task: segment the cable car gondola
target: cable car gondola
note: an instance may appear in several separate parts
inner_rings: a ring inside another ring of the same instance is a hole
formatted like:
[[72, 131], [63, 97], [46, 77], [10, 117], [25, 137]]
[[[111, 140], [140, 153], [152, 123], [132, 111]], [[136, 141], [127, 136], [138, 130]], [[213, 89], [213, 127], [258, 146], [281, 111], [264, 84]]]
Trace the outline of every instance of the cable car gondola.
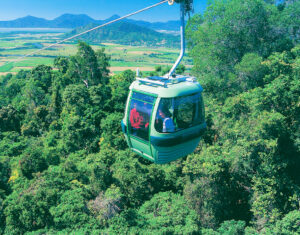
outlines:
[[[145, 158], [155, 163], [162, 164], [170, 162], [193, 152], [197, 146], [206, 127], [202, 94], [203, 89], [194, 77], [178, 75], [174, 75], [174, 71], [182, 59], [185, 50], [184, 29], [184, 18], [186, 6], [186, 1], [181, 1], [181, 52], [179, 57], [169, 73], [163, 77], [155, 76], [144, 78], [137, 77], [135, 81], [131, 84], [129, 95], [127, 101], [125, 115], [121, 123], [126, 140], [130, 149]], [[168, 1], [172, 4], [174, 1]]]

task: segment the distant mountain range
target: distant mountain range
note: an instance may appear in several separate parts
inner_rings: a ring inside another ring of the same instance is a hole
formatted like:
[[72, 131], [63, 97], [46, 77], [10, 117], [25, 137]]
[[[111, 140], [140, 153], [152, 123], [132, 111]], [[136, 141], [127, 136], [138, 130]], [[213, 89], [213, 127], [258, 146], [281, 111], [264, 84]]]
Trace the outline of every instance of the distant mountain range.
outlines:
[[[52, 20], [47, 20], [42, 18], [38, 18], [33, 16], [28, 16], [9, 21], [0, 21], [0, 28], [71, 28], [73, 29], [78, 27], [85, 26], [92, 23], [95, 24], [102, 24], [111, 20], [119, 18], [119, 16], [115, 15], [105, 20], [96, 20], [84, 14], [75, 15], [73, 14], [64, 14]], [[156, 22], [152, 23], [138, 20], [127, 19], [122, 21], [124, 21], [143, 27], [156, 30], [179, 31], [180, 21]]]

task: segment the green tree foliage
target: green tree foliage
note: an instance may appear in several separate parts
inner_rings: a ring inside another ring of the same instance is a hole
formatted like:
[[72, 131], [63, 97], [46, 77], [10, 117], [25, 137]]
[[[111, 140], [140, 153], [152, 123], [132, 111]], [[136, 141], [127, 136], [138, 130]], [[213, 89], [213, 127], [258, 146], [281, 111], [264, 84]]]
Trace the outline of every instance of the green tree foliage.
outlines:
[[12, 194], [8, 196], [5, 207], [6, 225], [6, 233], [14, 234], [18, 234], [23, 233], [27, 231], [31, 231], [49, 226], [52, 222], [52, 218], [49, 212], [49, 208], [55, 199], [55, 190], [50, 190], [45, 187], [47, 183], [43, 182], [43, 179], [36, 180], [32, 185], [28, 186], [28, 181], [22, 191], [15, 190]]
[[101, 125], [102, 135], [101, 133], [100, 146], [101, 148], [106, 146], [116, 148], [114, 149], [122, 150], [126, 148], [127, 146], [124, 135], [123, 136], [122, 130], [120, 124], [123, 117], [123, 113], [112, 113], [102, 120]]
[[244, 55], [240, 63], [236, 64], [235, 66], [235, 70], [237, 75], [236, 79], [236, 83], [238, 86], [240, 90], [247, 91], [248, 89], [252, 89], [256, 87], [261, 87], [263, 84], [263, 78], [266, 73], [266, 67], [262, 62], [263, 59], [261, 57], [254, 53], [249, 53]]
[[231, 220], [233, 221], [225, 221], [225, 222], [221, 224], [220, 228], [218, 230], [219, 233], [222, 234], [226, 235], [235, 234], [237, 235], [242, 234], [240, 235], [244, 234], [245, 226], [245, 222], [243, 221], [235, 221]]
[[153, 192], [150, 186], [150, 177], [151, 177], [148, 173], [148, 169], [139, 163], [137, 159], [133, 158], [133, 154], [127, 151], [125, 152], [120, 152], [117, 154], [115, 163], [112, 165], [113, 173], [113, 177], [116, 181], [118, 186], [122, 189], [121, 193], [122, 192], [126, 198], [126, 202], [130, 205], [136, 206], [140, 205], [151, 196], [151, 192]]
[[52, 69], [50, 66], [40, 65], [32, 69], [30, 77], [33, 78], [37, 86], [42, 88], [46, 92], [51, 85], [52, 79], [52, 75], [51, 71]]
[[41, 147], [35, 146], [34, 147], [33, 146], [33, 145], [29, 147], [22, 153], [20, 163], [19, 161], [21, 171], [23, 175], [29, 179], [32, 179], [34, 173], [41, 172], [47, 168], [47, 164], [45, 159], [43, 155], [43, 151]]
[[89, 95], [88, 90], [84, 85], [79, 84], [77, 85], [71, 85], [67, 86], [64, 92], [63, 97], [63, 103], [64, 103], [61, 115], [61, 120], [62, 126], [61, 135], [62, 139], [61, 139], [63, 147], [67, 152], [73, 152], [82, 148], [89, 150], [95, 148], [96, 143], [94, 143], [97, 132], [96, 128], [93, 124], [93, 121], [90, 116], [91, 115], [90, 111], [90, 99]]
[[109, 81], [109, 86], [111, 90], [111, 94], [112, 96], [110, 100], [112, 107], [113, 105], [113, 110], [121, 112], [123, 112], [124, 106], [126, 102], [128, 94], [130, 84], [134, 81], [135, 75], [135, 73], [130, 70], [125, 70], [127, 71], [122, 72], [122, 74], [113, 76]]
[[[107, 190], [112, 182], [112, 174], [110, 171], [110, 165], [107, 161], [107, 157], [112, 158], [113, 156], [113, 151], [109, 151], [109, 152], [105, 150], [97, 154], [92, 154], [81, 160], [77, 160], [78, 164], [77, 165], [77, 170], [80, 172], [76, 178], [81, 183], [86, 185], [86, 187], [94, 197], [102, 195], [105, 190]], [[69, 161], [75, 161], [73, 158]]]
[[[82, 199], [81, 195], [89, 195], [86, 191], [80, 188], [80, 184], [77, 183], [78, 171], [75, 165], [69, 162], [70, 163], [64, 163], [60, 166], [52, 166], [41, 174], [36, 174], [35, 178], [30, 181], [27, 181], [21, 178], [17, 179], [14, 184], [15, 191], [8, 196], [5, 202], [6, 229], [6, 233], [11, 234], [19, 234], [28, 231], [33, 231], [44, 228], [56, 227], [56, 223], [59, 222], [62, 224], [57, 224], [57, 229], [64, 226], [65, 221], [76, 222], [78, 218], [85, 217], [84, 215], [72, 215], [77, 211], [81, 210], [80, 200]], [[67, 195], [73, 195], [77, 203], [78, 201], [77, 209], [71, 210], [69, 216], [73, 216], [69, 218], [64, 217], [61, 213], [66, 208], [70, 207], [71, 200], [69, 200]], [[57, 207], [59, 206], [57, 213], [52, 213], [53, 208]], [[76, 227], [75, 223], [69, 226]]]
[[15, 131], [19, 132], [20, 130], [20, 124], [21, 114], [11, 105], [9, 105], [0, 109], [0, 129], [2, 132], [11, 131]]
[[20, 155], [23, 151], [28, 145], [29, 140], [20, 135], [19, 133], [15, 132], [5, 132], [1, 134], [0, 151], [2, 156], [16, 157], [16, 156]]
[[140, 224], [138, 222], [142, 220], [143, 218], [139, 216], [139, 215], [135, 209], [127, 209], [118, 215], [109, 220], [109, 228], [103, 231], [107, 232], [105, 233], [113, 234], [117, 234], [121, 231], [125, 233], [135, 233], [142, 232]]
[[188, 207], [185, 200], [183, 196], [169, 192], [164, 192], [157, 194], [150, 200], [144, 203], [140, 208], [138, 212], [143, 219], [141, 223], [142, 228], [146, 232], [164, 234], [168, 233], [175, 234], [190, 234], [194, 233], [198, 231], [197, 220], [196, 212]]
[[83, 82], [87, 87], [91, 85], [97, 85], [101, 83], [104, 84], [107, 82], [107, 76], [109, 71], [107, 67], [108, 67], [109, 63], [109, 57], [105, 55], [103, 49], [96, 52], [87, 44], [83, 42], [79, 42], [78, 47], [78, 51], [76, 55], [70, 58], [70, 60], [66, 76], [70, 77], [71, 80], [76, 83]]
[[282, 13], [281, 19], [282, 25], [295, 43], [299, 43], [300, 42], [300, 38], [299, 34], [300, 30], [300, 16], [299, 18], [300, 12], [300, 2], [298, 1], [294, 1], [293, 4], [288, 4], [284, 9]]
[[[289, 35], [285, 34], [282, 30], [276, 30], [277, 18], [278, 12], [275, 6], [267, 6], [263, 1], [259, 0], [251, 1], [252, 0], [243, 1], [237, 0], [225, 1], [221, 0], [215, 2], [209, 6], [202, 19], [201, 17], [191, 22], [188, 26], [187, 34], [189, 35], [190, 39], [191, 54], [194, 59], [195, 65], [193, 69], [196, 75], [200, 78], [202, 83], [210, 94], [219, 97], [231, 95], [235, 93], [239, 80], [237, 76], [241, 71], [242, 67], [246, 66], [245, 61], [247, 58], [251, 64], [257, 64], [258, 60], [253, 55], [249, 58], [250, 55], [242, 61], [243, 57], [248, 53], [254, 53], [261, 57], [266, 58], [274, 51], [281, 51], [292, 48], [292, 44], [289, 41]], [[234, 67], [241, 62], [243, 64], [238, 67], [236, 72]], [[203, 22], [200, 27], [198, 22]], [[261, 78], [261, 73], [257, 79]], [[253, 88], [252, 86], [246, 88]]]
[[[1, 157], [0, 155], [0, 199], [5, 197], [6, 194], [9, 193], [10, 188], [8, 183], [11, 172], [9, 164], [9, 159], [5, 157]], [[0, 208], [2, 208], [2, 201], [0, 204], [1, 205]]]
[[9, 74], [2, 78], [1, 87], [1, 106], [4, 106], [8, 104], [20, 93], [21, 89], [24, 85], [25, 81], [24, 80], [29, 72], [24, 72], [26, 71], [21, 70], [15, 77], [9, 76]]
[[111, 91], [110, 87], [105, 85], [96, 85], [98, 86], [93, 86], [89, 88], [88, 93], [89, 91], [90, 102], [91, 106], [89, 108], [90, 116], [94, 123], [96, 127], [99, 127], [102, 119], [103, 118], [107, 115], [106, 113], [111, 109], [110, 105], [110, 101]]
[[[196, 211], [198, 215], [198, 219], [202, 227], [211, 228], [217, 228], [220, 223], [225, 220], [243, 218], [243, 220], [249, 219], [249, 209], [247, 205], [247, 196], [245, 193], [244, 189], [231, 179], [230, 168], [230, 161], [227, 154], [222, 153], [222, 148], [213, 146], [204, 150], [203, 148], [200, 154], [191, 155], [187, 160], [183, 171], [190, 176], [192, 180], [184, 187], [184, 194], [187, 200], [190, 201], [191, 205]], [[207, 198], [211, 198], [211, 200], [207, 200]]]
[[292, 211], [286, 215], [282, 220], [277, 221], [274, 231], [277, 234], [296, 234], [300, 233], [300, 229], [299, 225], [300, 221], [300, 212], [298, 211]]
[[54, 60], [54, 66], [58, 68], [61, 73], [64, 74], [66, 73], [69, 66], [69, 59], [66, 57], [58, 56], [60, 57], [56, 57]]
[[186, 69], [184, 65], [182, 64], [181, 64], [176, 68], [176, 72], [175, 70], [176, 74], [184, 74], [184, 73]]
[[89, 217], [87, 213], [86, 214], [87, 209], [87, 205], [85, 203], [84, 190], [80, 189], [72, 189], [63, 193], [59, 201], [59, 205], [50, 209], [50, 212], [53, 217], [53, 220], [57, 229], [62, 229], [69, 228], [74, 229], [82, 227], [89, 222]]
[[[171, 69], [171, 67], [169, 66], [165, 66], [157, 65], [156, 67], [155, 65], [155, 70], [154, 72], [150, 72], [150, 76], [163, 76], [169, 73]], [[176, 69], [174, 74], [184, 74], [184, 73], [186, 69], [186, 68], [183, 64], [179, 64]]]
[[5, 227], [5, 217], [3, 211], [3, 201], [1, 197], [0, 198], [0, 234], [3, 234]]

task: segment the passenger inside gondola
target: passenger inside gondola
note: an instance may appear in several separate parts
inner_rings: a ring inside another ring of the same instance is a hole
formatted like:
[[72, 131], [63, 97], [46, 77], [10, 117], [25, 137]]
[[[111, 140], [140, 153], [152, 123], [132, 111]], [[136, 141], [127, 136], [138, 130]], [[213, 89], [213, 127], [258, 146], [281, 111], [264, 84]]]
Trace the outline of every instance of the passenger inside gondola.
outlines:
[[140, 129], [141, 128], [142, 116], [140, 116], [139, 112], [137, 110], [137, 104], [135, 103], [134, 102], [133, 107], [130, 112], [130, 121], [132, 129], [132, 134], [135, 135], [137, 134], [138, 129]]
[[145, 140], [149, 140], [149, 124], [153, 105], [146, 102], [144, 102], [140, 100], [132, 99], [132, 102], [129, 116], [130, 126], [130, 133], [135, 136], [141, 138]]
[[162, 132], [164, 133], [168, 133], [173, 132], [175, 131], [175, 127], [172, 117], [171, 119], [171, 114], [168, 109], [164, 108], [163, 108], [159, 110], [159, 115], [162, 119]]

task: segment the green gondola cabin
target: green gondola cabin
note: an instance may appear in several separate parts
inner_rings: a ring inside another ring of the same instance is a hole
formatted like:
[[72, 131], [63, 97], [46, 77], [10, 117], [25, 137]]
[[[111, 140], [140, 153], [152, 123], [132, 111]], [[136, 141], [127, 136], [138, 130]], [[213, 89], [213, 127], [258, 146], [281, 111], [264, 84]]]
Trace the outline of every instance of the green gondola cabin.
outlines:
[[[132, 150], [143, 157], [155, 163], [162, 164], [170, 162], [194, 152], [206, 127], [202, 94], [203, 89], [194, 77], [175, 75], [174, 72], [184, 56], [185, 48], [185, 37], [184, 33], [185, 23], [184, 17], [186, 13], [192, 10], [193, 0], [174, 0], [180, 4], [181, 25], [180, 29], [181, 41], [181, 50], [180, 55], [168, 74], [162, 77], [155, 76], [144, 78], [138, 78], [131, 85], [126, 107], [125, 115], [122, 121], [122, 129], [124, 133], [129, 147]], [[167, 0], [171, 6], [174, 2], [173, 0]]]
[[187, 155], [195, 150], [206, 127], [202, 94], [203, 89], [199, 83], [194, 78], [178, 75], [172, 78], [158, 77], [139, 78], [131, 84], [124, 118], [122, 121], [122, 128], [129, 146], [134, 152], [151, 161], [160, 164], [167, 163]]

